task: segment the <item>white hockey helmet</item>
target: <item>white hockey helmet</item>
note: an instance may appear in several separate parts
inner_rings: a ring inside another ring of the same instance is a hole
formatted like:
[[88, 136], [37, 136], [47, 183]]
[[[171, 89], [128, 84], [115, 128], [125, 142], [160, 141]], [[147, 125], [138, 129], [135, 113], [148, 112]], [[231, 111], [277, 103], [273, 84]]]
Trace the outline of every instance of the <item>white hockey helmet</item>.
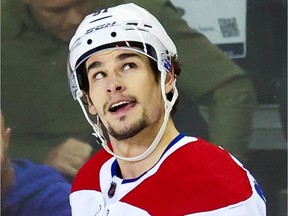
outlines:
[[[175, 84], [174, 85], [172, 100], [168, 101], [166, 97], [164, 87], [165, 83], [166, 73], [170, 71], [171, 61], [172, 57], [177, 58], [177, 51], [173, 42], [157, 19], [150, 13], [146, 10], [132, 3], [129, 3], [99, 10], [87, 16], [80, 24], [69, 44], [69, 52], [67, 70], [70, 87], [71, 92], [75, 100], [79, 102], [86, 118], [93, 128], [97, 139], [108, 152], [121, 159], [133, 161], [142, 159], [148, 156], [156, 147], [159, 141], [162, 136], [168, 120], [169, 114], [178, 96], [178, 93]], [[84, 64], [88, 58], [97, 53], [109, 49], [120, 49], [134, 50], [143, 54], [156, 61], [158, 69], [161, 73], [162, 96], [165, 103], [165, 119], [161, 128], [150, 149], [147, 153], [144, 153], [138, 157], [132, 158], [125, 158], [115, 155], [107, 148], [106, 141], [102, 135], [98, 122], [95, 124], [91, 121], [80, 99], [83, 95], [83, 91], [88, 91], [88, 85], [87, 75], [83, 68]]]
[[[79, 26], [69, 45], [68, 70], [68, 75], [70, 83], [71, 91], [76, 100], [76, 92], [85, 85], [86, 74], [82, 74], [82, 64], [92, 55], [105, 49], [125, 46], [132, 48], [138, 43], [143, 52], [151, 57], [149, 50], [145, 50], [147, 45], [152, 47], [156, 53], [156, 56], [152, 56], [158, 63], [158, 69], [162, 72], [162, 66], [169, 67], [167, 64], [172, 56], [177, 56], [177, 51], [174, 44], [158, 20], [150, 13], [146, 10], [132, 3], [128, 3], [113, 7], [99, 10], [85, 17]], [[77, 78], [79, 86], [75, 86], [75, 80], [72, 79]], [[73, 72], [77, 71], [77, 76], [73, 78]]]

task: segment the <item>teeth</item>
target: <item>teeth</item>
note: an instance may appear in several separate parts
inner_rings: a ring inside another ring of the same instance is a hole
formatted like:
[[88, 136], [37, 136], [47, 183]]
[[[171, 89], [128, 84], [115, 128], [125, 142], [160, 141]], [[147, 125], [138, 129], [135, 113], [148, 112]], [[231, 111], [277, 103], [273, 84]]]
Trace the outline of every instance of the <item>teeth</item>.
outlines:
[[124, 101], [117, 103], [112, 105], [111, 108], [112, 109], [118, 106], [125, 105], [123, 104], [127, 104], [130, 102]]

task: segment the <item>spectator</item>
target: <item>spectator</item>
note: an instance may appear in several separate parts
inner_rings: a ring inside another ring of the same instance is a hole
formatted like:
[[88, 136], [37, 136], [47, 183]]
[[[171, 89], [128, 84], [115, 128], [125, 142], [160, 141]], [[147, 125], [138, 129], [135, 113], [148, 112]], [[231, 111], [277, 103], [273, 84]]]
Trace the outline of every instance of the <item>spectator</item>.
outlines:
[[66, 181], [58, 171], [46, 165], [41, 165], [35, 164], [28, 160], [24, 159], [11, 159], [8, 155], [9, 140], [11, 129], [5, 127], [4, 118], [1, 112], [1, 182], [1, 215], [10, 216], [18, 216], [22, 215], [24, 216], [43, 215], [41, 216], [50, 215], [71, 215], [71, 211], [68, 199], [71, 185]]

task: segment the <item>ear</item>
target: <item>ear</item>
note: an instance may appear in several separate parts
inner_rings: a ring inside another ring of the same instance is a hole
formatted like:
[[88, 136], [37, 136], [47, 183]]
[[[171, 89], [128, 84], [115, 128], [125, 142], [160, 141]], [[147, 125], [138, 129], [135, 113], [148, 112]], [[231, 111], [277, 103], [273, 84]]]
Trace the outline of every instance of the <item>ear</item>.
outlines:
[[166, 75], [165, 86], [165, 93], [168, 94], [173, 88], [175, 80], [174, 69], [173, 65], [171, 65], [170, 73], [169, 71]]
[[88, 109], [90, 113], [90, 114], [95, 115], [97, 114], [97, 112], [91, 100], [90, 96], [86, 94], [85, 96], [86, 96], [87, 101], [88, 105]]

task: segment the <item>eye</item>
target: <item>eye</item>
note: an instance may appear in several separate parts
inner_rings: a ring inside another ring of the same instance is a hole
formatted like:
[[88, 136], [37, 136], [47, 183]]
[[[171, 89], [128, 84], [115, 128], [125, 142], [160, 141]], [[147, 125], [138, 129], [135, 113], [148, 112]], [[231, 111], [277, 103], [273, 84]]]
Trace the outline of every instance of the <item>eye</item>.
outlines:
[[94, 80], [98, 80], [102, 79], [106, 77], [106, 74], [103, 72], [96, 72], [91, 74], [91, 79]]
[[122, 70], [124, 71], [132, 69], [135, 69], [136, 68], [136, 64], [134, 63], [127, 63], [123, 65]]

